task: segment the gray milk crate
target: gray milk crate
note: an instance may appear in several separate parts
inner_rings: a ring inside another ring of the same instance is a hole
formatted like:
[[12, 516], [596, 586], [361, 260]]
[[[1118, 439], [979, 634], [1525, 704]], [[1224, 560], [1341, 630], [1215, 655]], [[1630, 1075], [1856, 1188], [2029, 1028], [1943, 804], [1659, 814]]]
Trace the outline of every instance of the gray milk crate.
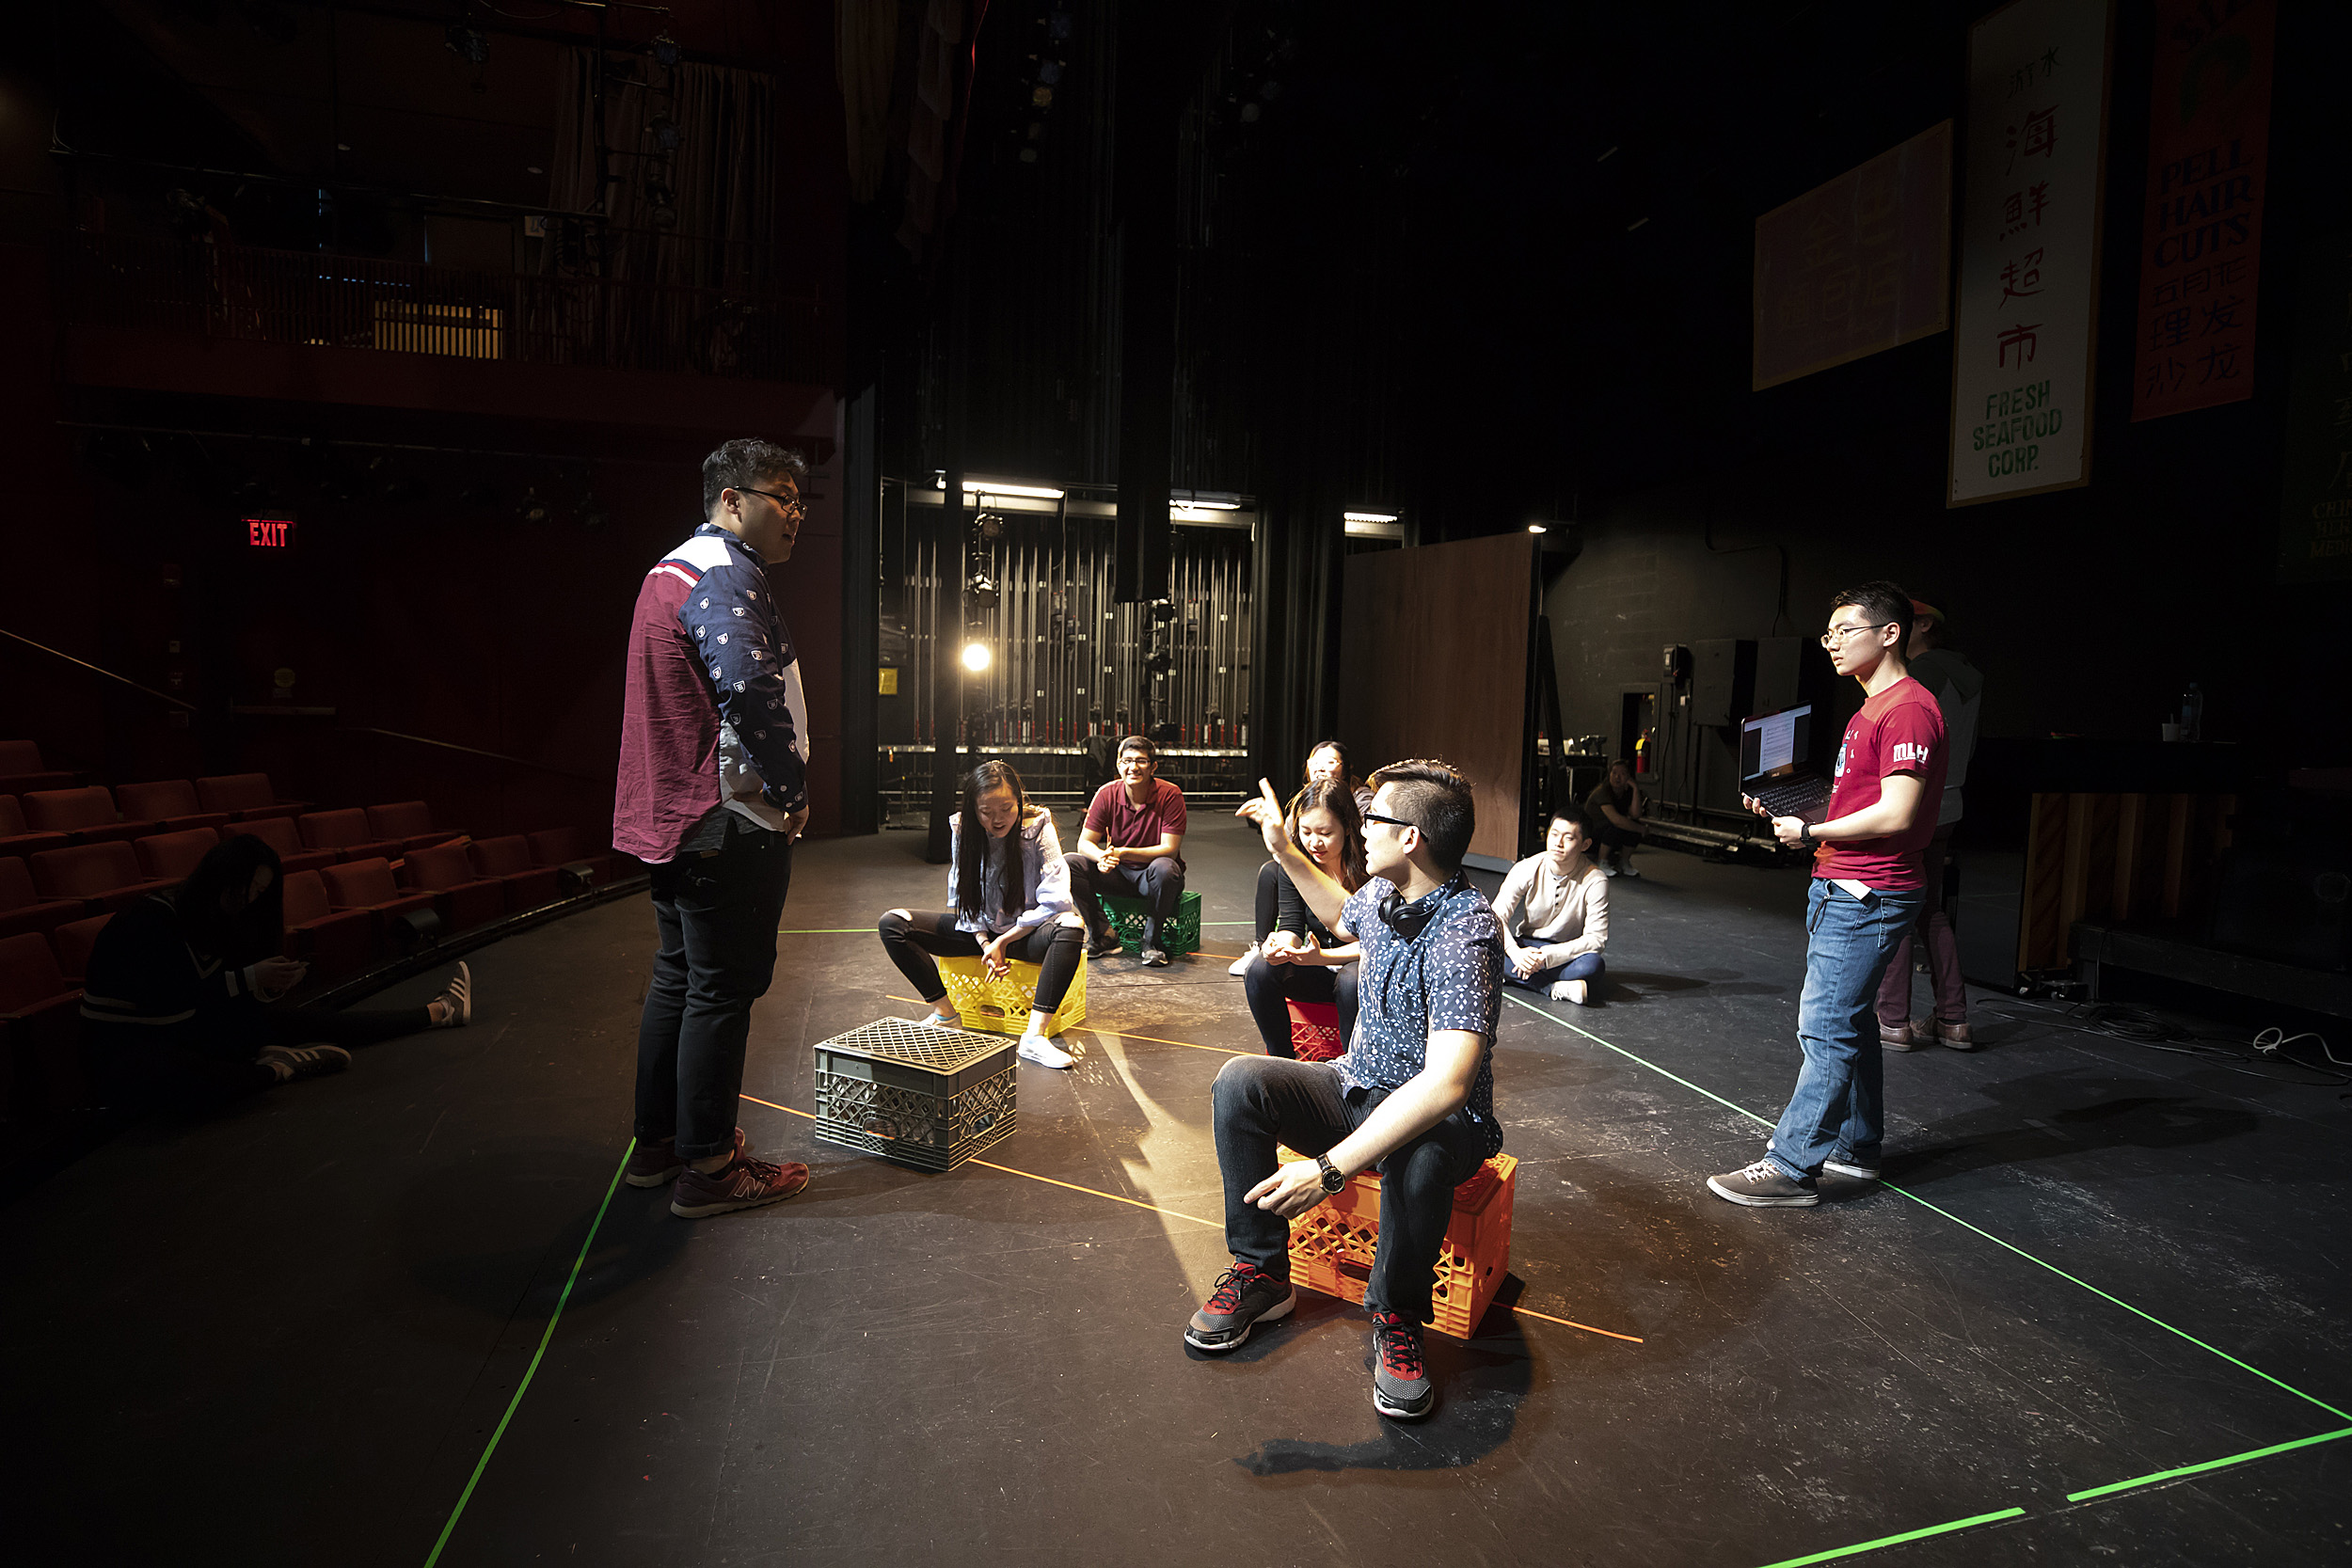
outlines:
[[931, 1027], [898, 1019], [883, 1019], [815, 1044], [816, 1138], [933, 1171], [947, 1171], [1010, 1134], [1016, 1112], [1016, 1041], [1009, 1037]]

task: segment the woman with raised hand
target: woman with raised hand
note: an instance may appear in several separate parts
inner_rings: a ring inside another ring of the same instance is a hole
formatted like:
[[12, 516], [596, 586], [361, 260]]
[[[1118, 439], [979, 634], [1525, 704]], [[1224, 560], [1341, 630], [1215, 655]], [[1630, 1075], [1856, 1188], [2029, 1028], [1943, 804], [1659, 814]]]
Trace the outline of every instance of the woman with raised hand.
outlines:
[[1582, 815], [1572, 808], [1554, 814], [1548, 826], [1546, 850], [1514, 864], [1492, 905], [1502, 930], [1505, 984], [1548, 992], [1551, 999], [1586, 1005], [1606, 970], [1600, 952], [1608, 941], [1608, 879], [1590, 857], [1592, 834]]
[[[1336, 1004], [1343, 1038], [1352, 1036], [1357, 1007], [1358, 945], [1339, 945], [1328, 928], [1311, 912], [1286, 873], [1274, 864], [1279, 910], [1274, 928], [1246, 961], [1243, 975], [1248, 1006], [1269, 1055], [1294, 1056], [1286, 1001]], [[1353, 893], [1367, 878], [1361, 827], [1350, 786], [1343, 775], [1302, 788], [1285, 816], [1290, 838], [1321, 871]]]
[[[1351, 773], [1343, 745], [1336, 739], [1325, 739], [1311, 748], [1304, 768], [1302, 786], [1336, 784], [1350, 795], [1359, 819], [1370, 807], [1373, 792]], [[1252, 943], [1229, 968], [1229, 974], [1243, 976], [1250, 960], [1278, 926], [1279, 873], [1277, 864], [1271, 859], [1260, 866], [1254, 898], [1254, 928]], [[1295, 810], [1299, 797], [1294, 795], [1290, 809]]]
[[932, 1009], [922, 1022], [938, 1027], [961, 1027], [961, 1015], [949, 1000], [934, 959], [939, 957], [980, 957], [992, 977], [1003, 977], [1014, 958], [1041, 965], [1041, 974], [1018, 1053], [1022, 1059], [1048, 1068], [1068, 1069], [1075, 1057], [1049, 1040], [1046, 1031], [1076, 974], [1085, 935], [1084, 924], [1073, 906], [1068, 874], [1050, 810], [1027, 801], [1018, 772], [1000, 759], [975, 768], [963, 781], [960, 812], [950, 816], [949, 890], [954, 908], [945, 911], [891, 910], [880, 920], [879, 932], [887, 955]]

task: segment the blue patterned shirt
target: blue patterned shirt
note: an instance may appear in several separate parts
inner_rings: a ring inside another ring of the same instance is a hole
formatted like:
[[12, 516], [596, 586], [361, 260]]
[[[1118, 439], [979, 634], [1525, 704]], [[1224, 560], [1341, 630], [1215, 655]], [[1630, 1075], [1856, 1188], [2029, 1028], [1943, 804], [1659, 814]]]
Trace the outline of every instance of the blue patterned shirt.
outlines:
[[1493, 1112], [1491, 1058], [1500, 1010], [1503, 968], [1501, 926], [1486, 897], [1462, 877], [1404, 907], [1432, 910], [1430, 921], [1416, 940], [1406, 941], [1378, 917], [1379, 905], [1396, 888], [1386, 879], [1374, 877], [1348, 897], [1341, 923], [1363, 946], [1356, 1032], [1346, 1053], [1333, 1064], [1345, 1086], [1393, 1090], [1424, 1069], [1428, 1036], [1440, 1030], [1482, 1034], [1487, 1041], [1465, 1109], [1489, 1157], [1501, 1150], [1503, 1137]]

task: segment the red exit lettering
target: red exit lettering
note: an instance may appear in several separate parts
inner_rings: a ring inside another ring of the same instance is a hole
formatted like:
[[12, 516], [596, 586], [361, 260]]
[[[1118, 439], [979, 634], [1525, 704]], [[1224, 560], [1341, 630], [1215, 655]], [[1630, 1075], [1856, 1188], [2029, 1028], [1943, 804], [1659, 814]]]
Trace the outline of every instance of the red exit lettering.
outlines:
[[247, 532], [248, 546], [269, 548], [291, 548], [294, 519], [289, 517], [250, 517], [244, 520]]

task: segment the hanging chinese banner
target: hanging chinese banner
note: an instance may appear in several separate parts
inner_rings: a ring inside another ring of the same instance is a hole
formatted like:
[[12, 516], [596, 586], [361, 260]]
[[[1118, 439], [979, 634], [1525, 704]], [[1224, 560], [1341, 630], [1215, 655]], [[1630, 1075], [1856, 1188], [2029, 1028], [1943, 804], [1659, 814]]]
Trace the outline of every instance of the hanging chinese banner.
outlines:
[[2016, 0], [1971, 26], [1962, 236], [1954, 337], [1954, 396], [1947, 503], [1954, 506], [2084, 484], [2089, 479], [2101, 212], [2112, 30], [2112, 0]]
[[2134, 421], [2243, 400], [2250, 396], [2275, 17], [2272, 0], [2157, 0], [2151, 138], [2140, 268], [2133, 414]]
[[2352, 232], [2312, 244], [2296, 258], [2299, 296], [2292, 322], [2294, 351], [2281, 488], [2281, 535], [2278, 579], [2289, 582], [2352, 580]]
[[1756, 219], [1754, 290], [1755, 333], [1752, 387], [1756, 391], [1942, 331], [1948, 327], [1952, 123], [1948, 119]]

